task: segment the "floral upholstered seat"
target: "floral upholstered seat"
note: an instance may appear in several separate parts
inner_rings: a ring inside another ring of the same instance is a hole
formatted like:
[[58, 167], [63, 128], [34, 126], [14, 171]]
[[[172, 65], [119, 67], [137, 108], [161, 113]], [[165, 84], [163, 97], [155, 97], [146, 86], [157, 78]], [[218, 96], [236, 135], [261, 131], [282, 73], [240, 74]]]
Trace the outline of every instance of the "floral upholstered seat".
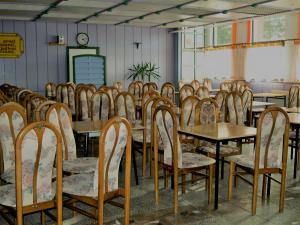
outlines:
[[89, 173], [94, 171], [96, 162], [97, 162], [97, 157], [87, 157], [77, 158], [76, 144], [72, 128], [72, 118], [70, 110], [64, 104], [60, 103], [56, 103], [51, 106], [47, 112], [46, 116], [46, 120], [52, 124], [61, 132], [63, 139], [63, 169], [65, 172], [76, 173]]

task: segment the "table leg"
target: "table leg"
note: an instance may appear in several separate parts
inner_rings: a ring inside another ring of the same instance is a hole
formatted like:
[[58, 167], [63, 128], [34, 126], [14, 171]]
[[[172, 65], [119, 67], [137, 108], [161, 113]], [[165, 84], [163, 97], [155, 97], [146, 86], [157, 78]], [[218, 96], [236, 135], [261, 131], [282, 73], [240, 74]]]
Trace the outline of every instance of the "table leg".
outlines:
[[89, 133], [85, 133], [85, 157], [89, 156], [88, 155], [89, 149], [89, 145], [88, 140], [89, 142]]
[[297, 126], [295, 127], [296, 131], [296, 135], [295, 146], [295, 152], [294, 167], [294, 178], [296, 178], [297, 174], [298, 154], [299, 137], [299, 127]]
[[286, 107], [286, 97], [284, 97], [284, 107]]
[[220, 144], [219, 140], [216, 144], [216, 156], [215, 160], [216, 158], [215, 173], [215, 193], [214, 204], [214, 208], [215, 210], [218, 209], [218, 199], [219, 183], [219, 166], [220, 150]]

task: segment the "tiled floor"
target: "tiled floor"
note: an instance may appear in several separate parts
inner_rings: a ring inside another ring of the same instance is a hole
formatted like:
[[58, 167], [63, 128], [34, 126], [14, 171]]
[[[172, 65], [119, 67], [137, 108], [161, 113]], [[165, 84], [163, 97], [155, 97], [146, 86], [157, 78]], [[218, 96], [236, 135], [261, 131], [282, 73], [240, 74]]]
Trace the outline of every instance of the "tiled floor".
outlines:
[[[154, 224], [167, 225], [198, 225], [202, 224], [219, 225], [229, 225], [233, 224], [240, 225], [252, 225], [256, 224], [279, 225], [295, 225], [300, 224], [300, 170], [297, 179], [292, 179], [292, 170], [293, 160], [288, 160], [288, 174], [284, 213], [278, 214], [279, 187], [276, 183], [272, 183], [271, 196], [270, 200], [262, 201], [261, 196], [261, 187], [259, 193], [257, 207], [257, 216], [251, 216], [251, 195], [252, 191], [251, 187], [240, 180], [238, 188], [234, 189], [233, 197], [231, 201], [226, 200], [227, 192], [227, 175], [220, 183], [220, 205], [217, 211], [213, 210], [212, 207], [207, 205], [207, 194], [204, 185], [204, 180], [193, 185], [189, 184], [187, 189], [187, 193], [183, 195], [180, 194], [180, 211], [176, 217], [173, 213], [173, 191], [170, 189], [164, 190], [162, 182], [160, 186], [160, 202], [157, 206], [154, 201], [153, 179], [149, 177], [144, 178], [140, 178], [140, 185], [136, 186], [132, 176], [131, 203], [131, 221], [132, 225], [150, 225]], [[105, 211], [105, 220], [108, 225], [117, 224], [122, 224], [122, 210], [106, 204]], [[25, 224], [39, 224], [39, 214], [25, 217]], [[73, 214], [68, 210], [64, 210], [64, 218], [71, 218]], [[89, 219], [85, 219], [76, 224], [84, 225], [92, 223]], [[6, 224], [0, 216], [0, 225]], [[227, 165], [224, 172], [229, 170]], [[47, 224], [52, 224], [49, 219]], [[137, 160], [141, 163], [141, 157]]]

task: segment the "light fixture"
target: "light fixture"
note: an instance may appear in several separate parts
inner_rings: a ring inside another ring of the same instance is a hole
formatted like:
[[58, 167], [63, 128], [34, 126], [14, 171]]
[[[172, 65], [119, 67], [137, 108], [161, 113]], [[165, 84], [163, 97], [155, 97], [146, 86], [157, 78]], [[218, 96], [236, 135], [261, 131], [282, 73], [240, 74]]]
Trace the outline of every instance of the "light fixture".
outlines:
[[143, 43], [139, 42], [134, 42], [133, 44], [135, 45], [138, 50], [139, 46]]

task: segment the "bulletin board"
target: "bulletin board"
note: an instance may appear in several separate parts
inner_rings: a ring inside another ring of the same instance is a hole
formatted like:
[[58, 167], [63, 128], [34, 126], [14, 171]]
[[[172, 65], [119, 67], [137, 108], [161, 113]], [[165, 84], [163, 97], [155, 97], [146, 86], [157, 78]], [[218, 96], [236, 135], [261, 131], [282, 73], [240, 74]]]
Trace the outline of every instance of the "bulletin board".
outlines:
[[83, 55], [99, 55], [99, 47], [77, 47], [68, 46], [67, 49], [67, 55], [68, 73], [68, 81], [70, 82], [74, 82], [75, 84], [74, 77], [74, 73], [73, 69], [74, 67], [73, 62], [73, 58], [74, 56]]
[[24, 50], [24, 43], [22, 37], [18, 35], [20, 34], [14, 33], [0, 33], [0, 58], [18, 58], [23, 54]]

